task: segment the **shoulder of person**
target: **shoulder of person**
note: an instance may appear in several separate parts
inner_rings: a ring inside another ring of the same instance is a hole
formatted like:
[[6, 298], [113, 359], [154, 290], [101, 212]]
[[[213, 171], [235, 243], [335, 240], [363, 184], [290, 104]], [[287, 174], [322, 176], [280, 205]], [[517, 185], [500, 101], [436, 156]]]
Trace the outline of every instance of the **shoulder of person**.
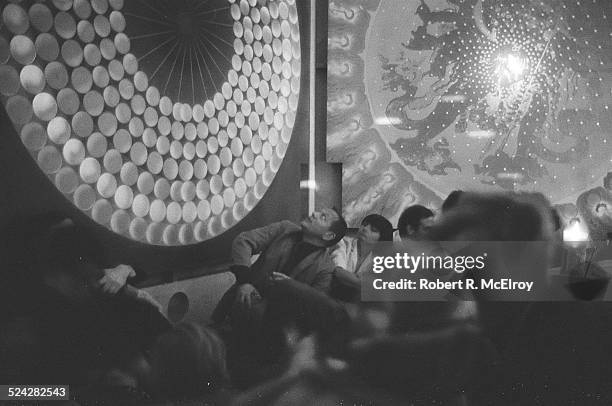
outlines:
[[287, 220], [283, 220], [277, 223], [283, 228], [287, 229], [287, 231], [300, 231], [301, 229], [301, 227], [297, 224], [291, 221]]
[[256, 229], [246, 231], [242, 234], [247, 234], [253, 232], [257, 232], [255, 231], [261, 232], [277, 234], [283, 234], [288, 233], [297, 232], [301, 230], [300, 226], [288, 220], [280, 220], [282, 221], [274, 222]]
[[288, 236], [292, 235], [296, 235], [302, 231], [301, 226], [291, 221], [287, 220], [283, 220], [279, 222], [274, 223], [277, 228], [277, 236], [280, 237]]
[[336, 250], [337, 245], [335, 245], [319, 251], [317, 251], [318, 259], [320, 264], [325, 264], [324, 268], [331, 268], [331, 270], [335, 269], [336, 265], [336, 261], [334, 259], [338, 257], [338, 253]]
[[330, 248], [331, 251], [339, 250], [343, 250], [347, 251], [355, 248], [358, 240], [356, 238], [352, 237], [345, 236], [336, 244], [331, 247]]

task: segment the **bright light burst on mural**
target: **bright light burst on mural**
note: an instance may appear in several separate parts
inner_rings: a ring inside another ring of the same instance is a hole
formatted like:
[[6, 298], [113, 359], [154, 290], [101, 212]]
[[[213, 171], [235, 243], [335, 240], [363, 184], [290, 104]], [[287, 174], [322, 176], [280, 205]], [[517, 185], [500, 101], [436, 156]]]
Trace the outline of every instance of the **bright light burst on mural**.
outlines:
[[528, 66], [528, 62], [527, 58], [517, 53], [511, 52], [506, 54], [502, 54], [497, 57], [495, 61], [495, 73], [497, 77], [497, 81], [500, 87], [514, 84], [524, 79]]
[[[440, 107], [431, 113], [432, 120], [441, 108], [445, 115], [460, 116], [459, 125], [468, 126], [470, 122], [481, 130], [492, 131], [497, 134], [481, 151], [482, 164], [475, 164], [476, 172], [487, 177], [485, 181], [512, 189], [521, 184], [537, 182], [538, 178], [548, 175], [544, 162], [567, 163], [589, 158], [588, 125], [601, 125], [594, 118], [592, 106], [562, 104], [563, 97], [570, 99], [575, 95], [563, 95], [562, 78], [568, 74], [576, 81], [584, 80], [587, 94], [593, 99], [599, 97], [597, 88], [602, 79], [600, 73], [606, 69], [602, 45], [609, 45], [609, 38], [598, 34], [598, 29], [605, 28], [606, 10], [562, 2], [526, 1], [501, 2], [477, 0], [471, 9], [464, 9], [455, 24], [459, 28], [438, 39], [433, 65], [439, 68], [452, 66], [456, 90], [467, 97], [467, 104], [450, 111]], [[550, 136], [553, 130], [568, 132], [564, 136], [575, 140], [564, 143], [570, 147], [560, 153], [561, 136]], [[445, 13], [420, 10], [425, 14], [430, 14], [430, 20], [435, 20]], [[418, 36], [418, 30], [414, 40], [425, 40], [428, 35]], [[603, 12], [596, 18], [589, 13], [597, 10]], [[552, 140], [557, 144], [549, 147], [544, 144]], [[558, 123], [560, 118], [565, 118], [566, 123]], [[473, 26], [467, 17], [473, 17]]]

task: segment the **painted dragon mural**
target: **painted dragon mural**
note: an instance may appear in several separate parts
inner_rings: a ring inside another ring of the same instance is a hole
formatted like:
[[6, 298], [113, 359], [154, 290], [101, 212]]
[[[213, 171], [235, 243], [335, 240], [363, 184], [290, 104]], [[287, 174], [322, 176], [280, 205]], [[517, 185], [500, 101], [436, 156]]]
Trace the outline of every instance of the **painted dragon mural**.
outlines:
[[[395, 219], [402, 207], [416, 202], [434, 207], [452, 190], [526, 190], [543, 192], [554, 203], [576, 202], [581, 193], [599, 184], [610, 168], [612, 149], [607, 141], [612, 122], [609, 106], [612, 101], [612, 38], [608, 15], [612, 15], [612, 3], [598, 0], [584, 4], [562, 0], [390, 0], [364, 1], [334, 0], [329, 4], [328, 81], [328, 160], [343, 162], [345, 167], [343, 184], [345, 214], [357, 220], [377, 206], [373, 204], [357, 210], [353, 199], [369, 187], [368, 181], [393, 166], [399, 173], [396, 187], [424, 191], [383, 214]], [[357, 140], [365, 151], [367, 144], [378, 146], [369, 154], [354, 156], [352, 144]], [[355, 166], [355, 160], [370, 158], [369, 165]]]

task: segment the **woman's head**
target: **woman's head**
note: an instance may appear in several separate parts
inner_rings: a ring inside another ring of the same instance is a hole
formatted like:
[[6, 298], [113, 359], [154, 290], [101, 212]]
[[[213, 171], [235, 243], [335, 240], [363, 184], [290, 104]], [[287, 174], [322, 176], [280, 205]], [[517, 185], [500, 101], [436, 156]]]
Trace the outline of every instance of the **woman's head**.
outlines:
[[363, 241], [371, 243], [382, 241], [393, 241], [393, 228], [391, 224], [384, 216], [376, 214], [370, 214], [362, 220], [359, 230], [359, 238]]

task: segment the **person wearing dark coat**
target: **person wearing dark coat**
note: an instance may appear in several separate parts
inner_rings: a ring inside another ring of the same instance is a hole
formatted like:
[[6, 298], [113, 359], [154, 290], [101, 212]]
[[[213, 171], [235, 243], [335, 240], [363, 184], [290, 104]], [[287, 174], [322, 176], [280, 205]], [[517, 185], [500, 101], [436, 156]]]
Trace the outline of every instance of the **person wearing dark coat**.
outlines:
[[[265, 297], [270, 286], [279, 280], [291, 279], [326, 294], [330, 290], [334, 267], [328, 250], [344, 237], [347, 226], [343, 218], [333, 209], [326, 208], [312, 214], [297, 225], [289, 221], [282, 221], [239, 234], [232, 243], [232, 271], [236, 277], [236, 284], [225, 293], [213, 315], [213, 321], [221, 322], [228, 316], [232, 306], [236, 304], [249, 308], [258, 300]], [[252, 256], [259, 255], [255, 263], [251, 266]]]
[[[236, 365], [239, 373], [244, 373], [245, 377], [236, 380], [251, 382], [262, 375], [262, 366], [282, 362], [284, 332], [289, 328], [295, 328], [303, 334], [318, 333], [327, 342], [341, 342], [331, 333], [334, 327], [346, 323], [347, 317], [344, 308], [329, 297], [334, 268], [329, 251], [346, 233], [346, 221], [333, 209], [325, 208], [304, 219], [299, 225], [286, 220], [239, 234], [232, 243], [232, 271], [236, 277], [236, 283], [224, 295], [213, 313], [213, 321], [220, 325], [229, 320], [229, 343], [230, 365]], [[252, 255], [260, 255], [252, 266]], [[250, 370], [258, 372], [253, 376], [247, 376]], [[254, 363], [252, 369], [246, 366]], [[342, 344], [335, 344], [336, 349]]]

